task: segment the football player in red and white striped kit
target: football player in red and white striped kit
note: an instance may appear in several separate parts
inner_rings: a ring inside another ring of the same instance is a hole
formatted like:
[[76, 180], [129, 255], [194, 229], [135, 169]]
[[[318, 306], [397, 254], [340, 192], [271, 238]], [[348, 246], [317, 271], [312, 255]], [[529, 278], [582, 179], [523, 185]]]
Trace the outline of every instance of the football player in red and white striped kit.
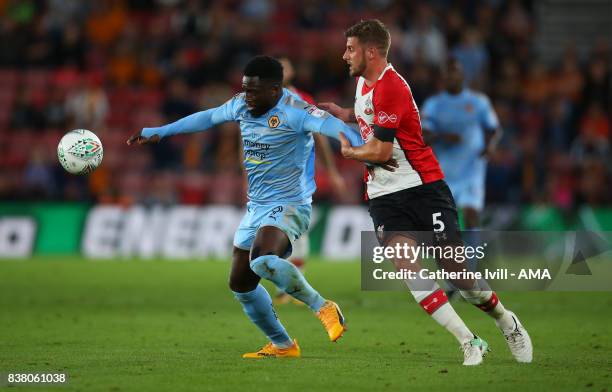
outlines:
[[[320, 107], [346, 122], [356, 122], [366, 143], [359, 147], [351, 147], [347, 140], [342, 140], [342, 153], [345, 157], [373, 164], [382, 163], [394, 159], [398, 167], [393, 172], [369, 165], [365, 177], [370, 213], [380, 242], [386, 246], [417, 246], [415, 232], [431, 232], [435, 245], [462, 246], [457, 220], [457, 213], [455, 203], [433, 151], [423, 140], [419, 113], [408, 84], [387, 60], [390, 43], [389, 30], [379, 20], [367, 20], [350, 27], [345, 33], [347, 40], [343, 59], [348, 63], [350, 75], [357, 78], [357, 85], [354, 108], [342, 108], [332, 103], [320, 103]], [[406, 283], [417, 301], [429, 315], [457, 338], [464, 352], [464, 365], [479, 365], [488, 350], [488, 344], [471, 332], [453, 308], [435, 280], [421, 279], [408, 279]], [[466, 300], [484, 311], [493, 318], [505, 337], [516, 360], [522, 362], [532, 362], [532, 344], [529, 336], [515, 314], [505, 308], [493, 290], [480, 288], [484, 282], [463, 280], [453, 282]], [[416, 271], [421, 268], [419, 264], [395, 258], [396, 268]], [[437, 260], [447, 270], [464, 270], [462, 266], [452, 260]]]

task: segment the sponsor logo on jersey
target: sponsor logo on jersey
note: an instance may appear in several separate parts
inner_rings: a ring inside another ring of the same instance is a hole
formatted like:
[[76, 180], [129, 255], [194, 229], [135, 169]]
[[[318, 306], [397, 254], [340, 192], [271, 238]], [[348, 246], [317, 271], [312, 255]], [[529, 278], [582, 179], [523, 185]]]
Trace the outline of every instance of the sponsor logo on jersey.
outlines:
[[372, 107], [373, 106], [371, 98], [368, 98], [365, 103], [365, 108], [364, 112], [366, 115], [370, 115], [374, 113], [374, 111]]
[[468, 113], [470, 113], [474, 111], [474, 106], [470, 103], [469, 103], [465, 105], [465, 111]]
[[276, 115], [272, 115], [268, 120], [268, 124], [270, 128], [277, 128], [280, 124], [280, 120], [278, 116]]
[[307, 113], [312, 116], [314, 117], [321, 118], [323, 117], [328, 113], [323, 110], [320, 109], [313, 105], [311, 105], [307, 107]]
[[392, 123], [396, 123], [397, 121], [397, 115], [393, 114], [388, 115], [388, 114], [383, 111], [378, 112], [378, 121], [380, 124], [384, 124], [388, 122]]
[[245, 160], [252, 163], [257, 164], [270, 164], [271, 162], [267, 161], [267, 156], [271, 145], [267, 143], [255, 142], [248, 139], [243, 139], [244, 152]]
[[372, 134], [373, 136], [373, 130], [361, 117], [357, 117], [357, 121], [358, 123], [361, 136], [364, 141], [368, 141], [371, 136]]

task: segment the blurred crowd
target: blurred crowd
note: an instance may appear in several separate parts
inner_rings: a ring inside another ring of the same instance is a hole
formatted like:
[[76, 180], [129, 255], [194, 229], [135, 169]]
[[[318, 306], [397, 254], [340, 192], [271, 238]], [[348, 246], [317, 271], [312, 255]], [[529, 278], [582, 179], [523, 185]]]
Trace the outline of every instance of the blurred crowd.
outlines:
[[[317, 101], [333, 101], [352, 106], [355, 85], [341, 59], [345, 42], [343, 31], [358, 20], [377, 16], [392, 30], [391, 62], [410, 84], [417, 104], [440, 89], [440, 67], [451, 54], [462, 62], [470, 86], [491, 96], [505, 133], [496, 154], [491, 158], [487, 178], [487, 203], [541, 203], [569, 209], [582, 204], [612, 205], [610, 148], [612, 103], [610, 35], [604, 36], [585, 49], [568, 43], [562, 57], [544, 62], [534, 48], [538, 29], [534, 8], [530, 1], [485, 1], [299, 0], [295, 1], [251, 0], [187, 1], [175, 0], [122, 0], [87, 2], [67, 0], [0, 0], [0, 200], [78, 200], [114, 203], [243, 203], [245, 183], [241, 167], [239, 130], [236, 124], [225, 124], [207, 132], [175, 137], [153, 147], [127, 148], [126, 138], [143, 127], [170, 122], [199, 110], [221, 104], [240, 89], [242, 67], [251, 56], [263, 53], [291, 58], [295, 67], [295, 86], [312, 94]], [[67, 129], [87, 128], [98, 134], [104, 144], [104, 164], [87, 178], [65, 174], [56, 160], [56, 145]], [[349, 190], [341, 194], [334, 193], [324, 170], [318, 167], [316, 200], [359, 204], [362, 198], [361, 165], [336, 158]]]

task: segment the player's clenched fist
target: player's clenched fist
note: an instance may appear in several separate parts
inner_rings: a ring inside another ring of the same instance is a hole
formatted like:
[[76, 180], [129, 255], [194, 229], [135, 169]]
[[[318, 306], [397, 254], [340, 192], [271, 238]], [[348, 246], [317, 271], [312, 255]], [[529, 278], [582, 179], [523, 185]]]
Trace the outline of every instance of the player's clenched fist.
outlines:
[[155, 134], [150, 137], [146, 137], [141, 135], [142, 131], [136, 133], [129, 137], [127, 141], [127, 145], [131, 145], [135, 143], [140, 145], [145, 144], [147, 144], [158, 143], [160, 139], [159, 135]]

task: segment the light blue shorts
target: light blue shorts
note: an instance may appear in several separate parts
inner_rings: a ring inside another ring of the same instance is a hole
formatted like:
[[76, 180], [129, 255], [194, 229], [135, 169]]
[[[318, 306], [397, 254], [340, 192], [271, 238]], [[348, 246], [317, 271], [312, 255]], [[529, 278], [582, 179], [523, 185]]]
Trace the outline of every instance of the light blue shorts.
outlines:
[[235, 247], [245, 250], [250, 250], [255, 238], [258, 228], [265, 226], [276, 226], [286, 234], [290, 242], [290, 246], [283, 257], [289, 257], [293, 248], [293, 242], [309, 229], [312, 208], [310, 204], [292, 205], [282, 204], [276, 205], [272, 204], [268, 205], [256, 204], [248, 201], [247, 206], [247, 211], [243, 217], [235, 234], [233, 243]]
[[455, 183], [448, 183], [458, 208], [472, 208], [480, 212], [484, 208], [485, 196], [485, 188], [484, 179], [479, 178], [475, 176], [470, 179]]

